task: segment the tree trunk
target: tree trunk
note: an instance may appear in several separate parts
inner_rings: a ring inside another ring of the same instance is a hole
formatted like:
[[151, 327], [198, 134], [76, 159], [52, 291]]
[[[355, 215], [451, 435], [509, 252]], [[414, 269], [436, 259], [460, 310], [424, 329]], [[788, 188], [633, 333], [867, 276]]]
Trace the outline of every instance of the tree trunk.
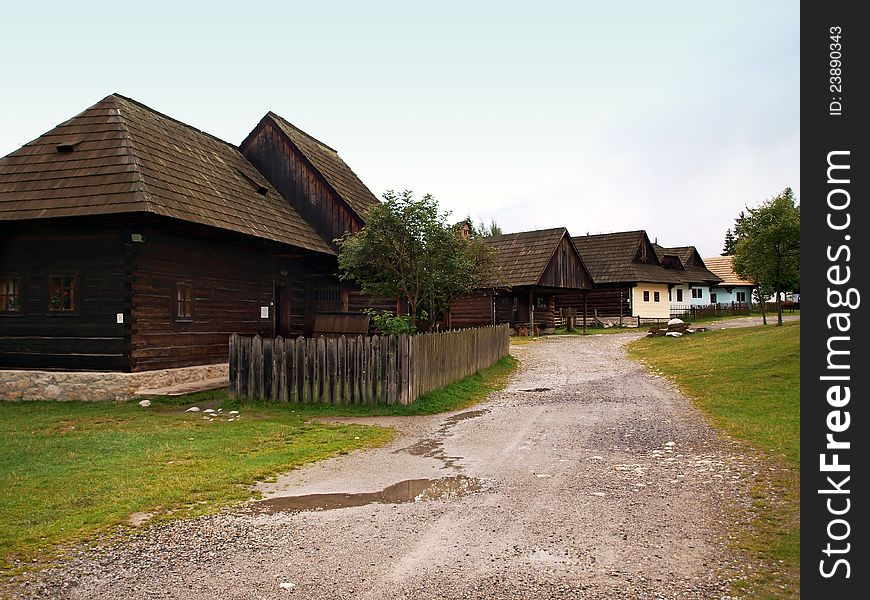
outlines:
[[417, 306], [415, 302], [414, 302], [408, 297], [409, 309], [410, 324], [412, 331], [416, 332], [417, 316]]
[[[760, 287], [756, 287], [756, 291], [762, 315], [763, 325], [767, 325], [766, 310], [766, 303], [764, 298]], [[757, 283], [758, 279], [759, 278], [755, 277], [754, 279]]]
[[780, 326], [783, 324], [782, 307], [781, 293], [778, 289], [776, 293], [777, 295], [777, 325]]
[[574, 308], [567, 308], [566, 332], [575, 332], [575, 327], [574, 320], [575, 310]]

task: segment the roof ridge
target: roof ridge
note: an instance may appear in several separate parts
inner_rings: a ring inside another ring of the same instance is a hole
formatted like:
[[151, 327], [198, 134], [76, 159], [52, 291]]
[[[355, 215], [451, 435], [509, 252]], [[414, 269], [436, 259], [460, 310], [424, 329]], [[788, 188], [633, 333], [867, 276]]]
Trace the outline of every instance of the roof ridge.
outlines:
[[291, 128], [305, 136], [318, 144], [335, 153], [338, 154], [338, 151], [305, 131], [296, 126], [285, 118], [270, 110], [267, 112], [267, 116], [279, 119]]
[[230, 147], [238, 151], [240, 151], [238, 146], [220, 138], [213, 134], [207, 132], [166, 114], [159, 111], [139, 101], [116, 92], [111, 94], [106, 99], [113, 97], [131, 103], [160, 117], [189, 129]]
[[141, 195], [141, 200], [145, 205], [146, 210], [150, 212], [155, 212], [157, 204], [154, 200], [141, 166], [141, 158], [135, 142], [126, 121], [127, 117], [123, 113], [118, 99], [126, 99], [118, 94], [112, 94], [103, 100], [104, 101], [111, 99], [115, 109], [118, 113], [120, 125], [123, 129], [123, 135], [124, 143], [129, 149], [131, 157], [133, 170], [138, 181], [138, 187], [133, 194], [137, 195]]
[[567, 228], [563, 226], [549, 228], [534, 230], [530, 230], [506, 233], [495, 235], [487, 236], [483, 236], [487, 239], [493, 240], [497, 238], [500, 238], [525, 234], [539, 233], [550, 232], [561, 230], [567, 232]]

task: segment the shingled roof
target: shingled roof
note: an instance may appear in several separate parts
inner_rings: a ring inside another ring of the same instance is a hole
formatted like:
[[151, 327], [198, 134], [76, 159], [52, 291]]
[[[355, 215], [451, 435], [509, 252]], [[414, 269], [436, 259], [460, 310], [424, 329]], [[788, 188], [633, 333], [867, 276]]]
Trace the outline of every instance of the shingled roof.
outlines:
[[311, 165], [322, 175], [326, 182], [360, 218], [364, 220], [368, 206], [379, 202], [375, 196], [338, 154], [338, 152], [295, 126], [280, 116], [271, 111], [265, 116], [272, 120]]
[[755, 286], [752, 282], [741, 277], [734, 272], [733, 267], [733, 256], [729, 255], [727, 256], [718, 256], [704, 259], [705, 263], [711, 272], [718, 276], [721, 280], [720, 287], [725, 286]]
[[709, 270], [697, 250], [694, 246], [686, 246], [665, 248], [654, 242], [653, 246], [660, 261], [664, 264], [663, 256], [676, 256], [682, 264], [682, 271], [676, 270], [673, 272], [680, 273], [684, 283], [714, 285], [719, 282], [721, 278]]
[[500, 277], [498, 284], [513, 287], [538, 285], [563, 236], [567, 235], [567, 228], [560, 228], [513, 233], [483, 238], [496, 251], [496, 264]]
[[663, 269], [644, 230], [631, 231], [573, 237], [572, 239], [593, 279], [596, 284], [633, 283], [639, 282], [660, 283], [681, 283], [682, 279], [673, 269]]
[[113, 94], [0, 160], [0, 220], [18, 220], [87, 215], [146, 212], [241, 233], [323, 253], [334, 254], [312, 228], [284, 198], [267, 183], [235, 146], [120, 95]]

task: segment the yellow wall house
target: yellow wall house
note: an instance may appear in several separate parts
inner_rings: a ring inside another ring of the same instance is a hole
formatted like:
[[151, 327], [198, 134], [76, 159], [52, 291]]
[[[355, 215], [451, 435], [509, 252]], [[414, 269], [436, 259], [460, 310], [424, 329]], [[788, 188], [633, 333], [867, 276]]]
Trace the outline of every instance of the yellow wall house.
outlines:
[[633, 316], [643, 319], [664, 319], [666, 320], [670, 318], [670, 305], [668, 293], [669, 287], [667, 283], [639, 282], [632, 290], [632, 308]]
[[[666, 269], [644, 230], [580, 236], [572, 238], [594, 282], [594, 288], [586, 294], [582, 306], [572, 308], [586, 308], [598, 318], [610, 322], [622, 322], [624, 318], [632, 318], [644, 321], [666, 321], [671, 317], [669, 289], [690, 281], [678, 257], [668, 258]], [[561, 299], [557, 295], [556, 302], [559, 309]], [[560, 307], [573, 307], [569, 303]]]

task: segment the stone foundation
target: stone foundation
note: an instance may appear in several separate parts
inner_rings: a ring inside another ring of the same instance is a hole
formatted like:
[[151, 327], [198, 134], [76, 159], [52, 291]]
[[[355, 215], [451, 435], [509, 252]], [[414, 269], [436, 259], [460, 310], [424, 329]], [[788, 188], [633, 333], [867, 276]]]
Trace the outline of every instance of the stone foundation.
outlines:
[[131, 399], [137, 390], [160, 388], [183, 383], [188, 383], [228, 376], [228, 364], [206, 365], [132, 373], [104, 372], [41, 371], [31, 370], [0, 370], [0, 400], [50, 400], [67, 401], [71, 400], [100, 401], [110, 400], [117, 401]]

